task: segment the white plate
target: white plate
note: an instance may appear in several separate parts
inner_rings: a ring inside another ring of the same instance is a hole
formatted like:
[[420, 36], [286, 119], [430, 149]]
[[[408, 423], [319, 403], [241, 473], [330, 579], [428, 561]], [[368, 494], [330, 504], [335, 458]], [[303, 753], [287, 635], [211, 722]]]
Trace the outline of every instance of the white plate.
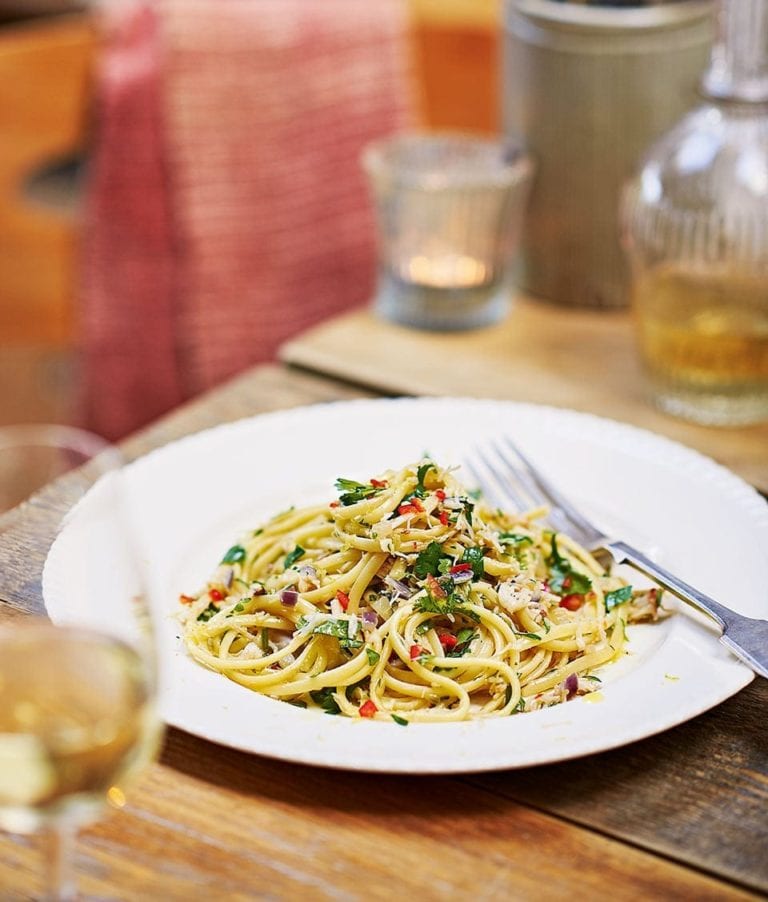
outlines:
[[[463, 399], [401, 399], [328, 404], [255, 417], [194, 435], [150, 453], [128, 467], [131, 508], [147, 561], [160, 646], [162, 711], [168, 723], [216, 742], [265, 755], [317, 765], [386, 772], [443, 773], [519, 767], [570, 758], [622, 745], [679, 724], [728, 698], [752, 680], [752, 672], [728, 653], [709, 626], [683, 612], [662, 623], [630, 629], [631, 656], [604, 670], [604, 687], [597, 701], [581, 698], [558, 706], [506, 718], [455, 724], [397, 724], [334, 717], [263, 697], [197, 665], [184, 653], [175, 619], [179, 594], [197, 589], [240, 533], [286, 507], [334, 497], [333, 482], [338, 475], [364, 480], [387, 468], [398, 468], [428, 452], [442, 463], [458, 463], [474, 444], [503, 430], [514, 436], [571, 497], [604, 524], [616, 528], [686, 580], [747, 615], [768, 617], [768, 506], [748, 485], [706, 457], [648, 432], [584, 414], [530, 405]], [[75, 610], [104, 606], [104, 598], [79, 599], [73, 572], [93, 560], [92, 549], [75, 527], [92, 515], [87, 497], [51, 550], [44, 575], [44, 597], [53, 620], [71, 619]]]

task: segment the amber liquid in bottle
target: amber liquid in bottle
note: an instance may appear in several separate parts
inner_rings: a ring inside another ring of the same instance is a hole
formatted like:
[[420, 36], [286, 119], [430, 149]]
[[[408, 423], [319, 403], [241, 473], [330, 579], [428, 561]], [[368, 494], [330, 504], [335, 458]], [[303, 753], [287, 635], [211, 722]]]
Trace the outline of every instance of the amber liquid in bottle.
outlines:
[[742, 274], [732, 269], [717, 272], [666, 266], [649, 271], [635, 286], [635, 307], [640, 333], [641, 349], [651, 375], [663, 399], [665, 392], [691, 403], [708, 405], [710, 423], [718, 423], [720, 409], [733, 422], [734, 402], [743, 408], [747, 420], [759, 406], [765, 406], [768, 395], [768, 283], [753, 274]]

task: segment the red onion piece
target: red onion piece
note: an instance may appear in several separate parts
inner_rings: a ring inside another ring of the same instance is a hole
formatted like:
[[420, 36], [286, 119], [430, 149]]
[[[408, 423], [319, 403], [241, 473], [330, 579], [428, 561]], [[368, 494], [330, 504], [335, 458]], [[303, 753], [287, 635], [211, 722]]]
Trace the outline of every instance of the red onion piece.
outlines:
[[462, 571], [455, 574], [451, 574], [451, 578], [455, 584], [460, 584], [472, 580], [474, 574], [471, 569], [467, 571]]
[[279, 596], [282, 603], [287, 606], [291, 607], [295, 606], [299, 598], [299, 594], [297, 591], [290, 589], [285, 589], [281, 591]]
[[567, 700], [572, 699], [577, 694], [578, 688], [578, 677], [574, 672], [568, 676], [564, 682], [564, 686], [567, 694]]
[[386, 576], [384, 579], [385, 584], [394, 590], [398, 594], [408, 598], [412, 593], [410, 588], [404, 583], [390, 576]]

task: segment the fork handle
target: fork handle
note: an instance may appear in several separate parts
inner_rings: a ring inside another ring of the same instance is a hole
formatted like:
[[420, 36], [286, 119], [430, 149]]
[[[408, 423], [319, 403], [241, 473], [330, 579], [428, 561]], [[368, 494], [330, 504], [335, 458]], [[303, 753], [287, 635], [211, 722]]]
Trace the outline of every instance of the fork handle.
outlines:
[[637, 549], [621, 541], [617, 541], [605, 544], [617, 563], [626, 563], [648, 576], [664, 588], [716, 621], [723, 631], [728, 624], [740, 619], [741, 615], [720, 604], [710, 597], [691, 586], [650, 559]]

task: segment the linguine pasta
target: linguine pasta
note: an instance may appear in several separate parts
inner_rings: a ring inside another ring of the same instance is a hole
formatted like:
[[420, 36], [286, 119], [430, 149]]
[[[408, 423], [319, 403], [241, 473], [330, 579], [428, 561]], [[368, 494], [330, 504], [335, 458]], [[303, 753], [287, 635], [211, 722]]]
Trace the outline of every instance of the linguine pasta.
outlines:
[[658, 590], [638, 591], [604, 570], [595, 558], [566, 535], [553, 532], [543, 524], [546, 508], [512, 514], [492, 509], [468, 493], [451, 471], [426, 460], [363, 483], [337, 479], [338, 498], [329, 504], [297, 508], [281, 513], [231, 547], [205, 587], [195, 596], [181, 595], [184, 643], [194, 660], [257, 692], [304, 707], [317, 706], [330, 713], [407, 723], [459, 721], [479, 717], [502, 716], [556, 704], [601, 687], [594, 670], [622, 655], [628, 620], [657, 619]]

